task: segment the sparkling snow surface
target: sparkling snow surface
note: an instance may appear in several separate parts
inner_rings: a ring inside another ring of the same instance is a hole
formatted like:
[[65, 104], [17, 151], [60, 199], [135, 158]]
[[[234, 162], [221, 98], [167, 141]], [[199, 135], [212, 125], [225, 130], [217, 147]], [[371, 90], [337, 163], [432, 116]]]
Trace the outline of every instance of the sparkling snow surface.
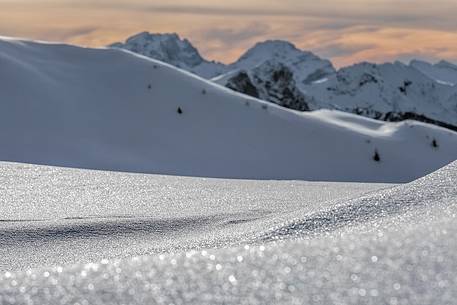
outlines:
[[[144, 213], [143, 220], [136, 215], [135, 221], [143, 225], [153, 219], [150, 213], [157, 210], [155, 227], [142, 232], [129, 225], [124, 236], [116, 229], [113, 233], [111, 223], [120, 223], [119, 229], [126, 225], [123, 218], [97, 219], [107, 226], [107, 244], [99, 245], [97, 232], [89, 230], [91, 223], [40, 222], [2, 223], [2, 238], [6, 237], [7, 251], [21, 265], [20, 249], [30, 256], [39, 256], [48, 251], [41, 244], [48, 242], [49, 254], [56, 250], [62, 257], [84, 255], [72, 252], [71, 243], [86, 242], [85, 254], [113, 245], [119, 239], [130, 240], [129, 247], [136, 247], [135, 242], [145, 237], [154, 243], [153, 232], [165, 228], [167, 240], [192, 246], [193, 250], [164, 254], [153, 254], [137, 258], [114, 259], [62, 267], [44, 267], [30, 271], [4, 271], [0, 277], [0, 304], [454, 304], [457, 297], [457, 256], [456, 227], [457, 163], [412, 183], [398, 186], [293, 182], [262, 182], [183, 178], [69, 170], [2, 163], [2, 214], [8, 219], [23, 220], [42, 212], [41, 220], [82, 215], [81, 220], [90, 215], [116, 215], [125, 217]], [[190, 242], [181, 230], [195, 236], [204, 231], [213, 238], [207, 245]], [[216, 215], [207, 222], [197, 219], [195, 228], [189, 225], [194, 221], [174, 222], [187, 216]], [[228, 248], [214, 248], [226, 243], [227, 237], [243, 237], [242, 245]], [[48, 209], [43, 202], [26, 204], [40, 192], [49, 203]], [[122, 208], [122, 202], [136, 197], [153, 203], [133, 201], [131, 209]], [[52, 231], [65, 226], [63, 240], [57, 241]], [[74, 206], [70, 206], [71, 197], [88, 190]], [[24, 186], [13, 193], [18, 184]], [[61, 242], [62, 249], [54, 248]]]
[[0, 270], [23, 269], [30, 267], [93, 261], [108, 258], [128, 257], [150, 253], [199, 247], [211, 247], [236, 244], [253, 236], [257, 232], [268, 229], [281, 214], [302, 210], [310, 213], [328, 206], [332, 200], [357, 196], [372, 190], [389, 187], [383, 184], [327, 183], [289, 181], [260, 181], [209, 179], [93, 171], [8, 163], [0, 163], [0, 245]]

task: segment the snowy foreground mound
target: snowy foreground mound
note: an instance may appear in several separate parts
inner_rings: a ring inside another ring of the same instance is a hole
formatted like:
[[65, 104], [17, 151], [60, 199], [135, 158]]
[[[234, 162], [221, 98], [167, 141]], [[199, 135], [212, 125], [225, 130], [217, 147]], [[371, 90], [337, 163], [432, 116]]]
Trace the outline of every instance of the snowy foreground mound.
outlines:
[[0, 160], [50, 165], [136, 172], [228, 178], [288, 179], [331, 181], [392, 182], [410, 181], [438, 169], [457, 158], [457, 134], [444, 129], [409, 121], [396, 124], [388, 124], [335, 111], [319, 111], [311, 113], [299, 113], [238, 94], [165, 64], [118, 49], [88, 49], [65, 45], [49, 44], [3, 39], [0, 43]]
[[[412, 183], [397, 186], [361, 184], [255, 181], [238, 181], [100, 172], [3, 163], [1, 167], [1, 211], [2, 267], [13, 266], [0, 274], [0, 304], [339, 304], [454, 304], [457, 294], [457, 221], [457, 162]], [[124, 248], [126, 257], [130, 250], [147, 246], [153, 247], [154, 241], [176, 254], [151, 254], [136, 258], [86, 261], [102, 248], [107, 253]], [[182, 243], [188, 251], [180, 251], [174, 246], [165, 246], [165, 239], [170, 243]], [[12, 271], [27, 266], [27, 261], [34, 267], [42, 267], [28, 271]], [[81, 263], [65, 267], [65, 260]], [[132, 206], [121, 205], [132, 200]]]

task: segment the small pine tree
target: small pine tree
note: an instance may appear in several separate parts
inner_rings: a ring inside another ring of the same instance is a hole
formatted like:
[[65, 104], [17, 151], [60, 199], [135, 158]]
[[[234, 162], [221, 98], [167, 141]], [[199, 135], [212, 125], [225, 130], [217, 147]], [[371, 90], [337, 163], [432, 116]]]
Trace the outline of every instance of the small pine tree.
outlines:
[[149, 91], [150, 90], [152, 89], [152, 85], [150, 83], [148, 86]]
[[206, 89], [203, 89], [202, 92], [203, 95], [206, 95], [207, 93]]
[[181, 108], [182, 107], [178, 107], [177, 109], [177, 113], [180, 114], [184, 113], [183, 112]]
[[436, 148], [440, 147], [439, 146], [436, 139], [433, 139], [432, 143], [432, 147]]
[[379, 153], [376, 149], [373, 157], [373, 160], [376, 162], [380, 162], [381, 160]]

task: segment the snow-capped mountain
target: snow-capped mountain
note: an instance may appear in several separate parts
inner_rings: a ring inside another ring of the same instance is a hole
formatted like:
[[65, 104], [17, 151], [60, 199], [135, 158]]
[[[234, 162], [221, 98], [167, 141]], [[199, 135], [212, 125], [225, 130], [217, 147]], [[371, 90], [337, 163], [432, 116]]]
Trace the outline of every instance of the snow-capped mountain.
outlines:
[[182, 39], [176, 34], [152, 34], [145, 32], [131, 37], [124, 43], [115, 43], [110, 47], [122, 48], [155, 59], [168, 63], [174, 66], [208, 79], [214, 78], [215, 82], [236, 91], [289, 108], [302, 111], [310, 110], [308, 103], [312, 102], [312, 97], [306, 96], [299, 89], [300, 84], [309, 84], [336, 72], [330, 61], [322, 59], [310, 52], [300, 50], [289, 42], [278, 40], [271, 40], [256, 44], [244, 54], [234, 63], [227, 65], [208, 61], [202, 58], [195, 47], [187, 39]]
[[295, 80], [299, 84], [303, 83], [306, 84], [321, 79], [336, 71], [330, 61], [322, 59], [310, 52], [304, 51], [297, 48], [290, 42], [278, 40], [270, 40], [264, 42], [258, 43], [241, 56], [239, 60], [229, 66], [230, 70], [240, 69], [238, 70], [254, 69], [268, 61], [272, 60], [285, 66], [291, 71]]
[[93, 49], [57, 44], [45, 44], [36, 42], [0, 39], [0, 85], [0, 160], [85, 168], [212, 177], [271, 179], [289, 179], [335, 181], [396, 182], [409, 181], [433, 171], [457, 158], [457, 133], [427, 124], [413, 122], [385, 123], [338, 111], [297, 112], [237, 93], [161, 62], [118, 49]]
[[206, 60], [202, 57], [196, 48], [186, 39], [182, 39], [176, 34], [152, 34], [147, 32], [143, 32], [129, 38], [123, 43], [118, 42], [111, 45], [111, 47], [125, 49], [167, 63], [205, 78], [211, 78], [227, 71], [224, 64]]
[[302, 111], [308, 111], [313, 101], [312, 97], [304, 95], [300, 89], [303, 85], [308, 84], [326, 77], [335, 73], [335, 70], [330, 61], [321, 59], [312, 53], [300, 50], [290, 43], [285, 41], [274, 40], [256, 44], [253, 48], [249, 49], [239, 60], [229, 66], [230, 72], [213, 79], [214, 82], [225, 86], [233, 90], [253, 96], [291, 109]]
[[[337, 109], [387, 121], [398, 121], [404, 119], [416, 119], [451, 128], [457, 125], [457, 100], [454, 94], [455, 88], [438, 83], [412, 67], [399, 62], [378, 65], [369, 63], [363, 63], [344, 68], [324, 81], [309, 85], [304, 88], [305, 92], [316, 99], [316, 108], [324, 108]], [[448, 127], [446, 124], [454, 125]]]
[[452, 86], [457, 85], [457, 65], [451, 63], [447, 61], [443, 60], [435, 64], [432, 64], [424, 61], [416, 60], [411, 60], [410, 65], [423, 73], [433, 79], [442, 84], [446, 84]]
[[208, 79], [239, 92], [295, 110], [304, 111], [322, 109], [336, 109], [386, 121], [400, 121], [406, 119], [413, 119], [452, 129], [457, 131], [457, 85], [457, 66], [445, 61], [440, 62], [434, 65], [416, 60], [407, 65], [398, 62], [378, 65], [367, 63], [356, 64], [336, 71], [329, 60], [322, 59], [310, 52], [300, 50], [289, 42], [277, 40], [258, 43], [244, 54], [234, 63], [227, 65], [207, 61], [201, 58], [196, 49], [186, 40], [182, 40], [175, 34], [166, 35], [142, 33], [129, 39], [126, 44], [115, 44], [116, 47], [124, 48], [143, 55], [163, 61]]

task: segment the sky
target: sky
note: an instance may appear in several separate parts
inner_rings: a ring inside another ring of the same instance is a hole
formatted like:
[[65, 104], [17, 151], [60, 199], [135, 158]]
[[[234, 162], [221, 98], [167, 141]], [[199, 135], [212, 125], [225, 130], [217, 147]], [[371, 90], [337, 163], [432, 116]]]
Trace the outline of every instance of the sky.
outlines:
[[362, 61], [381, 62], [401, 60], [406, 62], [413, 58], [435, 61], [444, 59], [457, 63], [457, 0], [261, 0], [232, 0], [228, 1], [204, 0], [0, 0], [0, 35], [52, 41], [60, 41], [87, 46], [104, 46], [114, 42], [121, 41], [138, 32], [147, 31], [156, 33], [175, 32], [191, 41], [207, 59], [231, 63], [256, 42], [268, 39], [282, 39], [292, 41], [297, 47], [313, 52], [322, 57], [330, 59], [339, 67]]

